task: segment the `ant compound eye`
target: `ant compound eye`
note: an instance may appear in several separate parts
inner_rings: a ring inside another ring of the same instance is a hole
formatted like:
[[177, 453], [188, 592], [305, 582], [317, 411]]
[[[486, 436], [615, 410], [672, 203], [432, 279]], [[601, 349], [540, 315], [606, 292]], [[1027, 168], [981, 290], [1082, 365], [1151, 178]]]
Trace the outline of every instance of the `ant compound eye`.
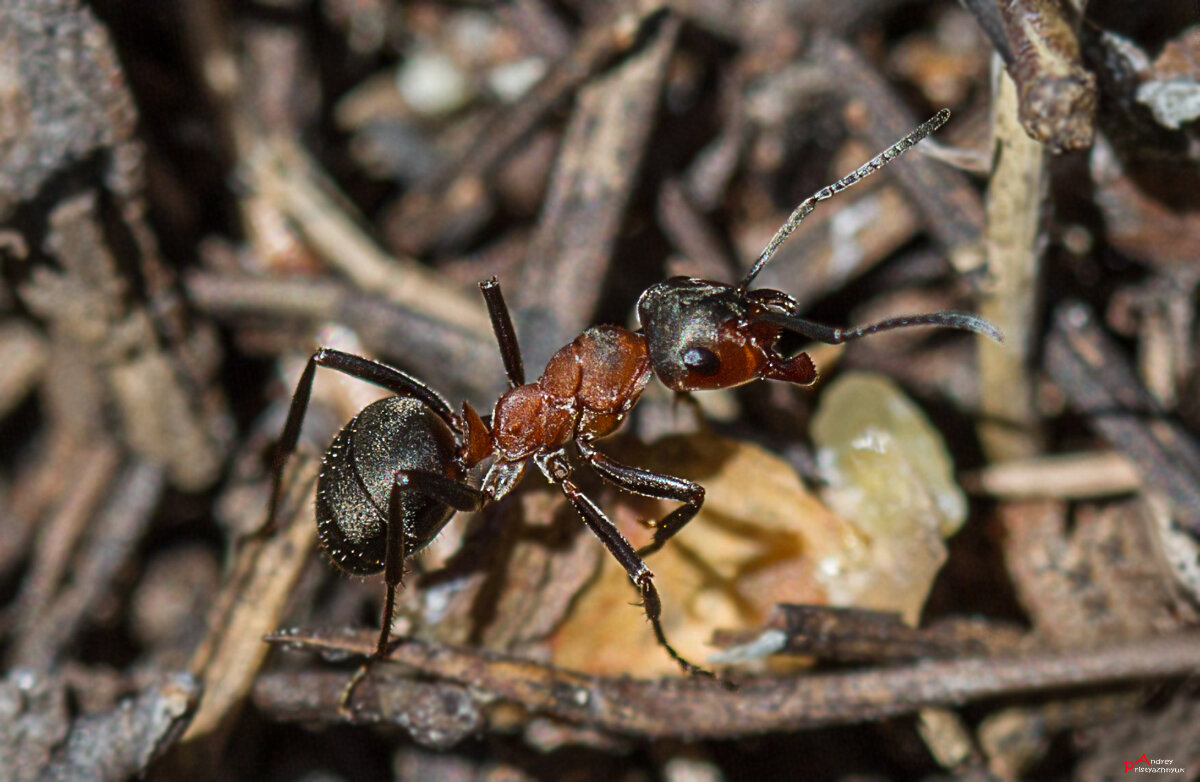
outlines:
[[721, 370], [721, 361], [715, 353], [705, 347], [690, 347], [682, 355], [682, 362], [691, 371], [701, 376], [708, 377], [718, 374]]

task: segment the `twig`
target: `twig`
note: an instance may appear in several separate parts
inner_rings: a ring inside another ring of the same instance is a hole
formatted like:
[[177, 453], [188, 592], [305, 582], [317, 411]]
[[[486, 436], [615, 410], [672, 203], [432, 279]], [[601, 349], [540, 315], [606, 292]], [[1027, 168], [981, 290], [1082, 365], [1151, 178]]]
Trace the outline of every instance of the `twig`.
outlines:
[[[398, 363], [452, 397], [494, 392], [503, 381], [499, 374], [500, 358], [490, 329], [483, 335], [444, 315], [430, 317], [407, 308], [386, 297], [366, 295], [347, 284], [333, 280], [265, 278], [236, 275], [195, 274], [187, 279], [189, 296], [200, 310], [222, 320], [238, 324], [296, 322], [312, 329], [333, 320], [354, 330], [373, 356]], [[486, 310], [481, 298], [476, 306], [486, 319]]]
[[48, 433], [31, 448], [31, 457], [18, 468], [8, 500], [4, 506], [0, 506], [0, 577], [6, 577], [28, 552], [29, 542], [43, 526], [46, 515], [64, 492], [68, 483], [73, 486], [81, 481], [82, 473], [94, 455], [74, 437], [59, 428]]
[[47, 361], [47, 344], [29, 325], [13, 321], [5, 321], [0, 327], [0, 366], [4, 370], [0, 377], [0, 416], [7, 415], [16, 404], [20, 402], [39, 381]]
[[24, 645], [31, 643], [48, 611], [58, 593], [76, 548], [86, 532], [88, 522], [105, 496], [105, 492], [120, 464], [119, 454], [110, 443], [95, 444], [82, 462], [52, 518], [44, 523], [35, 546], [33, 563], [17, 601], [17, 626], [15, 636], [23, 641], [12, 653], [12, 663], [48, 670], [54, 662]]
[[[922, 216], [940, 245], [950, 254], [951, 260], [960, 272], [973, 271], [979, 264], [978, 242], [984, 221], [982, 205], [964, 174], [941, 164], [923, 159], [919, 154], [908, 157], [894, 168], [894, 175]], [[873, 148], [885, 148], [917, 124], [912, 115], [876, 70], [867, 63], [855, 49], [836, 39], [821, 35], [814, 40], [812, 58], [832, 69], [832, 80], [846, 94], [867, 108], [861, 115], [865, 126], [861, 131]]]
[[[464, 685], [523, 706], [528, 710], [617, 733], [647, 738], [724, 739], [880, 719], [909, 713], [929, 705], [955, 705], [995, 696], [1186, 674], [1200, 665], [1200, 636], [1181, 634], [1134, 643], [1018, 657], [974, 658], [848, 673], [745, 680], [732, 690], [718, 683], [689, 679], [655, 681], [589, 676], [494, 653], [470, 651], [416, 641], [404, 641], [391, 652], [390, 660], [411, 669], [414, 673]], [[345, 681], [344, 673], [280, 673], [263, 677], [254, 691], [257, 706], [278, 718], [338, 720], [336, 688], [328, 686], [331, 680]], [[367, 654], [373, 649], [373, 634], [357, 634], [352, 641], [341, 635], [332, 646], [322, 637], [292, 632], [267, 638], [277, 643]], [[378, 684], [369, 676], [360, 690], [368, 700], [380, 695], [365, 695]]]
[[[475, 208], [484, 193], [484, 183], [501, 161], [562, 102], [590, 79], [638, 44], [664, 16], [662, 9], [654, 9], [642, 15], [621, 14], [609, 24], [591, 28], [571, 47], [565, 59], [547, 68], [546, 76], [515, 104], [501, 112], [473, 138], [464, 155], [449, 168], [438, 172], [406, 194], [390, 232], [398, 245], [410, 252], [422, 252], [443, 238], [443, 234], [464, 211]], [[621, 113], [622, 119], [632, 120], [637, 117]]]
[[918, 629], [906, 624], [898, 612], [813, 605], [782, 604], [777, 606], [764, 629], [741, 633], [717, 633], [714, 643], [721, 645], [737, 642], [740, 646], [732, 646], [711, 659], [725, 663], [754, 658], [736, 653], [754, 647], [762, 648], [767, 640], [775, 640], [770, 653], [809, 656], [842, 662], [855, 661], [891, 661], [963, 656], [1014, 647], [1022, 634], [1010, 627], [979, 622], [955, 621]]
[[[788, 242], [781, 246], [776, 262], [765, 269], [761, 279], [764, 285], [788, 291], [802, 308], [843, 287], [871, 270], [912, 239], [921, 229], [920, 216], [901, 188], [891, 185], [877, 186], [869, 181], [864, 191], [848, 195], [843, 201], [822, 212], [815, 212]], [[757, 252], [764, 242], [756, 233], [750, 252]]]
[[677, 179], [670, 179], [663, 182], [659, 194], [656, 211], [659, 224], [674, 247], [686, 259], [687, 269], [678, 273], [712, 279], [727, 279], [735, 275], [735, 266], [723, 248], [722, 240], [689, 198], [685, 186]]
[[997, 463], [963, 476], [961, 484], [969, 491], [1007, 499], [1020, 499], [1042, 497], [1072, 500], [1107, 497], [1136, 491], [1142, 486], [1137, 471], [1123, 455], [1111, 452], [1061, 454], [1023, 460]]
[[990, 459], [1015, 459], [1031, 457], [1039, 452], [1037, 427], [1039, 418], [1033, 404], [1033, 379], [1030, 373], [1036, 335], [1036, 286], [1039, 275], [1042, 244], [1039, 231], [1045, 190], [1045, 152], [1041, 144], [1029, 138], [1017, 123], [1017, 96], [1012, 80], [997, 68], [994, 83], [992, 140], [994, 167], [988, 188], [985, 239], [989, 284], [980, 300], [979, 313], [1006, 333], [1006, 343], [1002, 346], [978, 339], [982, 400], [982, 421], [978, 431]]
[[19, 636], [14, 658], [17, 664], [47, 670], [55, 664], [64, 648], [80, 629], [87, 613], [112, 594], [116, 577], [142, 542], [165, 483], [161, 466], [144, 460], [137, 460], [127, 465], [110, 485], [106, 505], [90, 522], [71, 568], [70, 580], [52, 604], [37, 612], [35, 621]]
[[1067, 395], [1072, 407], [1087, 417], [1090, 422], [1114, 447], [1134, 464], [1145, 486], [1167, 497], [1177, 522], [1195, 535], [1200, 535], [1200, 450], [1191, 434], [1176, 422], [1167, 417], [1137, 380], [1132, 368], [1121, 356], [1119, 348], [1101, 331], [1089, 309], [1081, 303], [1070, 303], [1056, 310], [1046, 348], [1045, 369]]
[[460, 324], [463, 329], [481, 335], [490, 334], [490, 326], [484, 310], [473, 296], [452, 286], [413, 260], [390, 256], [365, 234], [340, 200], [329, 195], [334, 185], [325, 180], [317, 167], [297, 145], [273, 139], [256, 145], [242, 161], [256, 188], [290, 218], [320, 256], [366, 291], [381, 293], [398, 304], [428, 317], [436, 317]]
[[[515, 318], [527, 362], [535, 366], [547, 360], [555, 350], [588, 325], [601, 292], [625, 210], [635, 184], [679, 28], [679, 20], [670, 16], [659, 26], [645, 50], [582, 90], [565, 136], [544, 207], [522, 271], [522, 286], [516, 291]], [[571, 291], [571, 296], [554, 295], [560, 291]]]
[[278, 627], [300, 575], [317, 541], [308, 498], [315, 466], [310, 461], [295, 473], [309, 478], [291, 481], [292, 491], [283, 504], [294, 512], [282, 531], [267, 539], [252, 538], [238, 546], [236, 559], [209, 616], [210, 634], [194, 652], [189, 669], [204, 685], [204, 695], [189, 728], [166, 761], [179, 778], [194, 778], [215, 768], [251, 685], [269, 650], [260, 638]]

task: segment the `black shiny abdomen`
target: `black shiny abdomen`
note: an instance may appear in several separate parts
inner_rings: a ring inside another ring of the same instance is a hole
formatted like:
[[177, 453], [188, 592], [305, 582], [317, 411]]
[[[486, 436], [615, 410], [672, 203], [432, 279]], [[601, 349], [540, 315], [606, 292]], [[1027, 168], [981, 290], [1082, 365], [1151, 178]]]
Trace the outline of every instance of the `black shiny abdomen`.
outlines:
[[[337, 434], [325, 455], [317, 485], [316, 516], [319, 539], [328, 556], [342, 569], [360, 576], [383, 571], [386, 554], [386, 512], [394, 474], [398, 470], [423, 470], [461, 481], [455, 467], [456, 444], [452, 431], [440, 417], [415, 398], [398, 396], [382, 399], [366, 407]], [[455, 512], [450, 506], [411, 490], [403, 492], [401, 506], [406, 539], [405, 556], [415, 553], [431, 541]]]

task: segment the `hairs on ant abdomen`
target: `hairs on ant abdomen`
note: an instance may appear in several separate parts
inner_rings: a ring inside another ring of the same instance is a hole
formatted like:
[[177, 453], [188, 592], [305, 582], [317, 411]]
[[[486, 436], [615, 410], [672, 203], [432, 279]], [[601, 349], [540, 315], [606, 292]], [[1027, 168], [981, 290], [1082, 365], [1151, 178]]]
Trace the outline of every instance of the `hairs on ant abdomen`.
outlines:
[[[845, 331], [798, 318], [796, 301], [781, 291], [748, 288], [779, 246], [817, 204], [876, 171], [944, 124], [950, 113], [944, 110], [851, 174], [802, 201], [771, 241], [738, 286], [679, 276], [649, 287], [638, 300], [639, 333], [615, 326], [591, 327], [554, 355], [537, 381], [526, 383], [519, 345], [498, 281], [494, 278], [480, 284], [510, 387], [497, 400], [488, 423], [465, 401], [457, 413], [442, 396], [413, 376], [385, 364], [326, 347], [313, 352], [299, 380], [273, 461], [267, 530], [275, 523], [285, 462], [295, 448], [317, 367], [326, 367], [385, 388], [396, 395], [367, 405], [334, 439], [323, 460], [317, 486], [316, 517], [321, 545], [338, 567], [358, 575], [384, 573], [386, 593], [376, 650], [344, 690], [341, 705], [344, 710], [371, 662], [387, 655], [393, 611], [405, 560], [429, 544], [456, 511], [472, 511], [505, 497], [523, 477], [530, 461], [563, 492], [588, 527], [622, 565], [637, 589], [659, 645], [687, 674], [712, 675], [684, 658], [669, 644], [661, 625], [661, 600], [644, 557], [659, 549], [697, 514], [704, 501], [704, 488], [691, 481], [618, 462], [597, 449], [595, 442], [618, 429], [654, 374], [669, 388], [682, 392], [727, 388], [766, 378], [810, 386], [818, 375], [806, 352], [784, 357], [775, 346], [784, 331], [828, 343], [839, 343], [887, 330], [923, 325], [964, 329], [1000, 340], [996, 327], [973, 314], [952, 311], [897, 318]], [[683, 503], [655, 524], [652, 543], [636, 551], [607, 515], [575, 485], [567, 446], [573, 443], [583, 460], [606, 481], [635, 494]], [[491, 463], [478, 489], [468, 483], [469, 470], [490, 457]]]

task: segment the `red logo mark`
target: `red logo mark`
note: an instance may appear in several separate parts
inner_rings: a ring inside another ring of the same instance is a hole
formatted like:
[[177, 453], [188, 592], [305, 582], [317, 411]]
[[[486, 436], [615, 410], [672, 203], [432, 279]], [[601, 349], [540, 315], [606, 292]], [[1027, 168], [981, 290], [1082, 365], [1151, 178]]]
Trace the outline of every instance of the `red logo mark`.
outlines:
[[1151, 765], [1146, 752], [1141, 757], [1134, 761], [1124, 761], [1124, 773], [1128, 773], [1138, 762], [1144, 762], [1147, 766]]

